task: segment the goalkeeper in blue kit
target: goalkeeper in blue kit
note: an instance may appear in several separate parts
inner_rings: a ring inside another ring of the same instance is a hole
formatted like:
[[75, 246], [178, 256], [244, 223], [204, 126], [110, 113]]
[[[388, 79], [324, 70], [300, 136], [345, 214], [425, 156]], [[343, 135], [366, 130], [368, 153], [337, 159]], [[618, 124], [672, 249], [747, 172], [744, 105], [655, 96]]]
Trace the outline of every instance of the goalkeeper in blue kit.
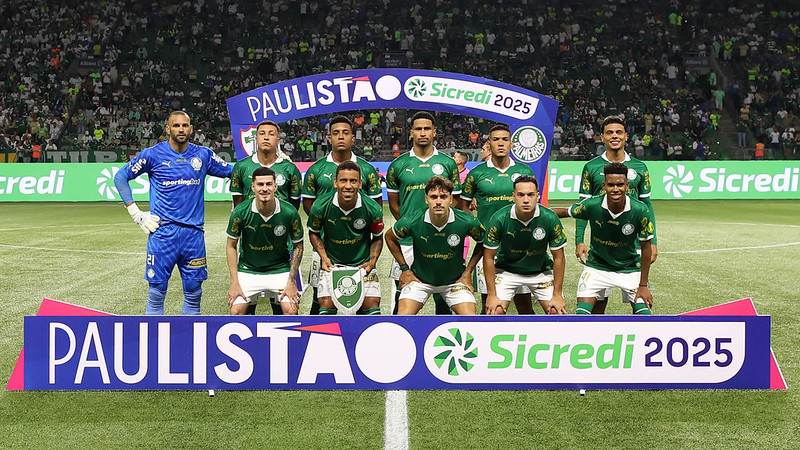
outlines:
[[[208, 148], [188, 142], [193, 130], [189, 116], [183, 110], [170, 113], [166, 126], [167, 140], [145, 149], [119, 170], [115, 177], [115, 185], [131, 217], [148, 235], [145, 279], [150, 283], [146, 311], [148, 315], [164, 315], [164, 301], [172, 269], [177, 265], [182, 278], [184, 295], [183, 314], [192, 315], [200, 314], [202, 283], [207, 277], [206, 253], [203, 228], [204, 222], [204, 191], [206, 175], [229, 178], [233, 168]], [[150, 212], [141, 211], [133, 200], [129, 181], [145, 174], [149, 175], [150, 186]]]

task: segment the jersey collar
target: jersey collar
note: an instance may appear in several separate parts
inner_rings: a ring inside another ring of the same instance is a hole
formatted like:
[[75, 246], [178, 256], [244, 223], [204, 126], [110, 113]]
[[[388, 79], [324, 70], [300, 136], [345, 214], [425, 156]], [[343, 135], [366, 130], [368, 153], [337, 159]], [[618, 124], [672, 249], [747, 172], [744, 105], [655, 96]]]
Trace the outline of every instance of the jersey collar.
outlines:
[[455, 214], [453, 208], [451, 207], [449, 212], [449, 216], [447, 222], [444, 226], [440, 228], [434, 225], [432, 222], [430, 218], [430, 210], [426, 210], [425, 214], [424, 215], [423, 221], [428, 223], [430, 224], [439, 231], [441, 232], [447, 225], [447, 224], [451, 223], [455, 221]]
[[626, 212], [631, 210], [631, 206], [630, 197], [625, 194], [625, 205], [623, 209], [619, 214], [615, 214], [610, 211], [608, 207], [607, 194], [604, 194], [601, 206], [608, 211], [612, 218], [615, 219]]
[[[338, 164], [333, 160], [332, 156], [332, 152], [331, 152], [326, 156], [326, 161], [332, 163], [336, 164], [338, 167]], [[357, 156], [351, 149], [351, 156], [350, 161], [355, 162], [357, 162]]]
[[270, 216], [266, 217], [259, 212], [257, 208], [255, 198], [253, 201], [251, 207], [251, 211], [256, 214], [260, 215], [265, 222], [268, 222], [270, 219], [281, 211], [280, 206], [280, 200], [275, 196], [275, 200], [276, 204], [273, 212]]
[[259, 164], [263, 167], [268, 167], [268, 168], [283, 161], [283, 158], [279, 155], [277, 155], [277, 157], [275, 161], [270, 165], [264, 165], [260, 163], [257, 152], [252, 155], [251, 159], [255, 164]]
[[516, 220], [520, 222], [524, 225], [526, 226], [532, 221], [539, 216], [540, 212], [540, 209], [538, 203], [536, 206], [535, 204], [534, 212], [532, 218], [526, 222], [518, 218], [516, 211], [516, 206], [512, 204], [510, 215], [511, 218]]
[[[623, 150], [625, 157], [623, 160], [623, 162], [627, 162], [631, 160], [631, 158], [629, 154]], [[606, 161], [610, 163], [611, 163], [606, 154], [606, 152], [603, 152], [601, 155], [602, 158]]]
[[434, 156], [438, 155], [439, 153], [435, 146], [433, 148], [433, 153], [427, 159], [423, 159], [415, 154], [413, 146], [412, 147], [409, 151], [409, 156], [417, 159], [424, 163], [425, 162]]
[[502, 173], [504, 173], [507, 171], [516, 164], [513, 159], [509, 157], [510, 163], [508, 167], [504, 169], [500, 169], [494, 166], [492, 160], [491, 156], [486, 162], [487, 166], [487, 167], [492, 168]]
[[350, 210], [347, 211], [343, 210], [339, 204], [338, 195], [338, 193], [334, 194], [332, 202], [335, 206], [341, 210], [343, 214], [347, 215], [354, 210], [360, 208], [362, 205], [362, 198], [360, 192], [357, 192], [357, 200], [354, 208]]

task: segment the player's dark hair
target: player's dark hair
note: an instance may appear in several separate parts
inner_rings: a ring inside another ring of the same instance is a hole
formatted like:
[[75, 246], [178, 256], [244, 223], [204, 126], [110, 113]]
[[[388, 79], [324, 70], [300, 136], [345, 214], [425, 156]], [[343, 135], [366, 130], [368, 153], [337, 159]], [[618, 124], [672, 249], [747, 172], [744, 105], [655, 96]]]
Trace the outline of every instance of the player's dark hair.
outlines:
[[508, 126], [504, 124], [496, 124], [490, 129], [489, 134], [490, 136], [493, 132], [498, 131], [504, 131], [509, 133], [510, 135], [510, 130]]
[[347, 117], [343, 115], [335, 115], [329, 122], [329, 130], [332, 129], [332, 126], [338, 123], [344, 123], [348, 124], [352, 132], [353, 128], [353, 122]]
[[619, 162], [612, 162], [604, 166], [604, 175], [618, 174], [627, 176], [628, 171], [628, 167], [624, 164]]
[[518, 183], [533, 183], [537, 189], [538, 191], [539, 187], [538, 182], [534, 176], [528, 175], [522, 175], [517, 178], [517, 179], [513, 181], [513, 188], [515, 189]]
[[257, 134], [260, 127], [269, 125], [275, 127], [279, 134], [281, 130], [279, 125], [275, 122], [271, 120], [264, 120], [257, 125], [256, 132]]
[[623, 118], [621, 116], [611, 115], [604, 118], [601, 125], [601, 130], [605, 132], [605, 127], [611, 124], [619, 124], [625, 127], [625, 123]]
[[348, 160], [339, 164], [336, 170], [335, 174], [335, 178], [338, 178], [339, 173], [344, 170], [352, 170], [357, 172], [360, 180], [361, 174], [360, 168], [357, 163], [350, 160]]
[[469, 156], [466, 152], [459, 150], [455, 152], [454, 151], [454, 155], [459, 155], [465, 159], [467, 161], [469, 161]]
[[252, 175], [252, 180], [255, 181], [256, 177], [261, 176], [272, 176], [274, 180], [276, 174], [275, 173], [271, 168], [265, 167], [260, 167], [256, 169], [255, 169]]
[[452, 182], [448, 179], [441, 176], [432, 176], [428, 181], [425, 188], [425, 192], [426, 194], [433, 190], [438, 189], [444, 190], [451, 194], [452, 194], [454, 187]]
[[433, 115], [430, 113], [426, 111], [419, 111], [412, 115], [410, 123], [413, 129], [414, 122], [419, 119], [426, 119], [431, 121], [431, 123], [435, 125], [435, 121]]

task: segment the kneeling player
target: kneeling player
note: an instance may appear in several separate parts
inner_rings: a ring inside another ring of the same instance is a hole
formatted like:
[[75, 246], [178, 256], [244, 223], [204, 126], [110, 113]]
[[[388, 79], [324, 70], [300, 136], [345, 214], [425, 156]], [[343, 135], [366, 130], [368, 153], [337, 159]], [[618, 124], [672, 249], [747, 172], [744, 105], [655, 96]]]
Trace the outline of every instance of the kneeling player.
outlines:
[[[629, 185], [627, 167], [621, 163], [609, 163], [604, 168], [604, 194], [588, 198], [567, 208], [552, 208], [561, 217], [571, 217], [588, 220], [591, 228], [591, 245], [585, 267], [580, 277], [577, 294], [578, 299], [577, 314], [591, 314], [597, 297], [604, 293], [606, 289], [618, 287], [622, 290], [623, 301], [631, 303], [634, 314], [649, 315], [654, 300], [647, 284], [651, 259], [653, 230], [649, 209], [645, 203], [626, 195]], [[635, 243], [638, 238], [641, 245], [641, 256], [637, 253]]]
[[[383, 215], [382, 207], [373, 199], [360, 193], [362, 182], [360, 166], [353, 161], [343, 161], [336, 169], [334, 181], [335, 192], [317, 199], [311, 208], [308, 219], [309, 239], [314, 249], [320, 256], [322, 268], [319, 293], [320, 315], [336, 314], [338, 309], [349, 309], [339, 301], [334, 303], [334, 289], [332, 269], [336, 266], [358, 267], [363, 270], [363, 283], [362, 287], [364, 298], [360, 311], [366, 315], [380, 314], [380, 287], [376, 265], [382, 249]], [[349, 295], [358, 294], [356, 289]]]
[[[256, 302], [260, 293], [277, 298], [284, 314], [297, 314], [300, 294], [295, 280], [303, 252], [303, 233], [298, 212], [290, 203], [275, 197], [276, 186], [274, 170], [262, 166], [252, 173], [252, 187], [255, 197], [239, 204], [231, 215], [227, 232], [228, 236], [226, 254], [231, 280], [228, 297], [231, 314], [244, 315], [250, 304]], [[294, 248], [290, 262], [290, 238]], [[237, 257], [237, 247], [240, 241]]]
[[[402, 272], [400, 278], [401, 291], [398, 306], [398, 315], [414, 315], [422, 308], [430, 295], [440, 293], [448, 306], [457, 314], [475, 314], [475, 301], [471, 280], [473, 271], [483, 252], [484, 227], [470, 214], [451, 207], [453, 200], [453, 183], [440, 175], [429, 178], [425, 188], [425, 201], [429, 208], [401, 217], [386, 234], [387, 246], [398, 263]], [[412, 238], [414, 258], [412, 268], [407, 265], [398, 240], [407, 237]], [[468, 235], [477, 243], [473, 255], [465, 266], [463, 251], [463, 241]]]
[[[486, 314], [505, 314], [518, 289], [522, 287], [528, 288], [547, 314], [567, 314], [562, 291], [565, 262], [563, 249], [566, 244], [566, 236], [558, 216], [551, 210], [538, 204], [539, 195], [537, 179], [528, 175], [521, 175], [513, 183], [513, 204], [501, 208], [488, 220], [486, 242], [484, 248], [483, 264], [488, 294], [486, 304]], [[525, 311], [532, 311], [530, 294], [528, 295]], [[553, 256], [553, 261], [547, 255], [548, 245]]]

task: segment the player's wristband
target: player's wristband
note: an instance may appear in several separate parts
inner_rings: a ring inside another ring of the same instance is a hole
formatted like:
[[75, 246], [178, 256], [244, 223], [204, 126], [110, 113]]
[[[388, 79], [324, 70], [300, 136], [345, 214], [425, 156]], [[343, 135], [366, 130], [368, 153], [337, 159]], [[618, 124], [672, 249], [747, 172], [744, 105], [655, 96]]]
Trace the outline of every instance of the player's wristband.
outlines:
[[639, 287], [648, 287], [649, 284], [640, 284]]
[[410, 270], [410, 267], [406, 264], [402, 264], [398, 266], [401, 271], [402, 272]]

